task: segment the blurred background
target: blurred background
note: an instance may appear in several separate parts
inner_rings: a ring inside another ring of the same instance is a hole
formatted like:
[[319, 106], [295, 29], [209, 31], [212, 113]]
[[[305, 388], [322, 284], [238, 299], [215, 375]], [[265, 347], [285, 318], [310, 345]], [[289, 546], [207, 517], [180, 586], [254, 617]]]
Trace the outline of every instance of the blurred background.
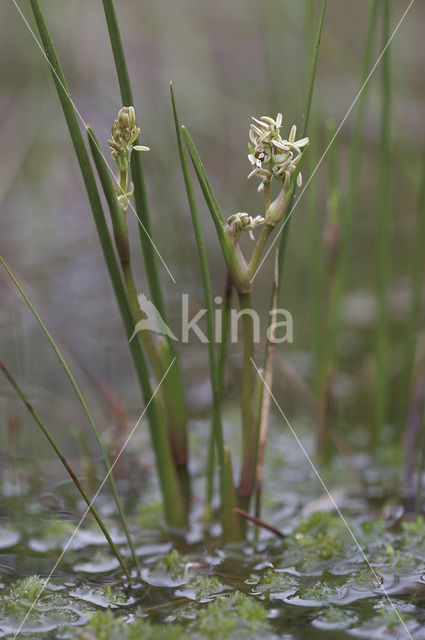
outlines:
[[[173, 330], [179, 333], [181, 294], [189, 292], [194, 311], [203, 304], [196, 249], [179, 164], [169, 98], [169, 80], [173, 82], [181, 119], [194, 138], [225, 216], [243, 210], [254, 216], [262, 213], [262, 201], [255, 180], [248, 181], [247, 141], [251, 116], [284, 114], [283, 135], [288, 135], [291, 124], [301, 125], [314, 35], [321, 6], [320, 0], [216, 0], [144, 1], [120, 0], [117, 11], [132, 82], [142, 141], [152, 149], [143, 157], [156, 244], [176, 282], [160, 267]], [[124, 335], [71, 143], [45, 58], [12, 1], [3, 3], [0, 48], [0, 126], [2, 145], [0, 180], [0, 251], [67, 354], [104, 429], [114, 421], [97, 392], [117, 399], [133, 418], [141, 412], [141, 401]], [[418, 228], [418, 206], [425, 135], [424, 2], [415, 2], [391, 44], [392, 74], [391, 238], [388, 300], [389, 352], [387, 376], [390, 388], [383, 438], [401, 443], [414, 389], [421, 399], [425, 354], [424, 333], [415, 331], [414, 383], [404, 361], [411, 296], [412, 261]], [[370, 80], [365, 121], [361, 134], [361, 168], [349, 254], [335, 369], [329, 394], [332, 409], [330, 422], [354, 446], [367, 447], [373, 400], [373, 359], [377, 312], [376, 292], [379, 191], [380, 104], [381, 66]], [[294, 422], [317, 430], [321, 383], [316, 374], [324, 323], [328, 312], [326, 286], [316, 274], [326, 271], [326, 237], [329, 203], [329, 165], [326, 157], [297, 205], [292, 221], [280, 303], [294, 316], [294, 343], [280, 346], [276, 358], [275, 393]], [[73, 99], [85, 123], [92, 125], [107, 156], [110, 127], [121, 103], [101, 2], [43, 0], [42, 5]], [[83, 419], [64, 373], [22, 299], [3, 270], [0, 274], [0, 355], [64, 443], [70, 426]], [[316, 160], [327, 147], [329, 121], [340, 125], [360, 88], [361, 62], [370, 4], [367, 0], [329, 0], [319, 56], [311, 132]], [[207, 349], [195, 339], [180, 347], [192, 414], [205, 411], [209, 403]], [[223, 295], [225, 279], [223, 260], [208, 211], [200, 196], [198, 200], [213, 277], [214, 295]], [[337, 138], [338, 187], [343, 210], [348, 178], [348, 165], [355, 109], [345, 122]], [[271, 253], [254, 280], [254, 302], [267, 319], [273, 276], [273, 258]], [[3, 443], [13, 418], [24, 413], [4, 379], [0, 379], [0, 433]], [[139, 290], [147, 291], [135, 217], [129, 209], [128, 216]], [[238, 346], [231, 349], [226, 395], [230, 404], [239, 397], [234, 374], [238, 369]], [[408, 5], [405, 0], [393, 0], [391, 21], [394, 29]], [[22, 446], [31, 455], [36, 438], [29, 418]], [[37, 37], [27, 1], [17, 2]], [[383, 48], [378, 28], [373, 55], [374, 63]], [[305, 183], [313, 169], [313, 160], [303, 170]], [[261, 363], [263, 345], [258, 346], [257, 360]]]

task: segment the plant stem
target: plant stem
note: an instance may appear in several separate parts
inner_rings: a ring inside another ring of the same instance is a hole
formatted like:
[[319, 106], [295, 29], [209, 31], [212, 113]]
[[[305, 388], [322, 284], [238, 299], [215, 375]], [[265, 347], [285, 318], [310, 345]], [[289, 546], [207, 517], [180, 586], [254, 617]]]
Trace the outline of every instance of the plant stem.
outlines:
[[[134, 329], [134, 323], [107, 225], [94, 176], [87, 151], [63, 72], [56, 54], [52, 40], [39, 7], [38, 0], [30, 0], [31, 6], [47, 58], [51, 66], [52, 76], [55, 84], [83, 178], [97, 231], [128, 339], [130, 339]], [[152, 390], [149, 381], [149, 372], [139, 342], [134, 340], [129, 344], [147, 411], [152, 442], [156, 457], [167, 522], [173, 526], [184, 526], [186, 518], [170, 447], [166, 434], [165, 427], [162, 423], [155, 402], [151, 402]]]
[[[258, 451], [255, 469], [255, 479], [256, 499], [255, 512], [257, 517], [260, 517], [261, 509], [262, 482], [265, 451], [269, 421], [271, 398], [271, 393], [273, 382], [273, 368], [276, 345], [271, 336], [267, 338], [264, 373], [264, 384], [261, 376], [257, 375], [257, 380], [261, 383], [260, 404], [260, 408], [259, 417], [255, 416], [258, 423]], [[278, 280], [279, 276], [278, 269], [278, 256], [276, 250], [275, 257], [275, 268], [273, 290], [273, 299], [271, 321], [272, 326], [276, 321], [277, 298], [278, 292]]]
[[252, 360], [254, 353], [253, 330], [253, 319], [251, 313], [252, 309], [251, 304], [251, 295], [247, 293], [245, 294], [239, 294], [239, 304], [242, 321], [243, 356], [242, 365], [241, 388], [242, 445], [242, 462], [241, 477], [239, 487], [240, 506], [244, 509], [248, 509], [250, 497], [254, 487], [248, 480], [256, 465], [256, 460], [257, 440], [253, 438], [252, 427], [254, 422], [252, 418], [253, 367]]
[[[302, 130], [302, 137], [305, 137], [308, 131], [309, 121], [312, 101], [313, 97], [318, 60], [320, 45], [324, 22], [327, 4], [327, 0], [323, 0], [319, 23], [317, 31], [316, 42], [313, 56], [309, 86], [306, 98]], [[279, 273], [278, 296], [278, 303], [281, 296], [281, 290], [283, 279], [283, 270], [285, 261], [287, 241], [290, 228], [290, 220], [289, 218], [282, 231], [279, 246]], [[289, 205], [287, 215], [291, 215], [292, 204], [295, 192], [294, 187]]]
[[265, 184], [264, 182], [264, 210], [266, 213], [270, 206], [271, 202], [271, 195], [270, 182], [266, 182]]
[[331, 312], [330, 337], [332, 347], [335, 351], [340, 327], [340, 312], [342, 296], [346, 279], [348, 259], [350, 252], [350, 247], [353, 221], [356, 210], [358, 182], [363, 139], [363, 129], [368, 91], [369, 87], [365, 86], [372, 62], [373, 46], [375, 42], [379, 3], [379, 0], [372, 0], [366, 34], [360, 83], [364, 88], [359, 98], [356, 117], [354, 123], [350, 156], [347, 192], [342, 209], [340, 250], [335, 275], [335, 309]]
[[[376, 330], [375, 355], [375, 367], [376, 381], [373, 444], [377, 444], [380, 439], [383, 427], [387, 416], [389, 359], [388, 312], [388, 293], [390, 269], [391, 227], [391, 116], [391, 69], [390, 46], [383, 55], [382, 64], [381, 107], [381, 130], [379, 207], [378, 220], [378, 318]], [[384, 0], [383, 7], [383, 46], [387, 44], [390, 37], [390, 0]]]
[[[152, 228], [141, 154], [133, 153], [131, 159], [131, 173], [134, 186], [134, 196], [137, 215], [142, 224], [139, 224], [139, 234], [150, 293], [154, 304], [164, 321], [168, 324], [168, 318], [159, 275], [156, 251], [152, 239]], [[172, 401], [174, 453], [182, 483], [190, 494], [189, 480], [187, 472], [188, 451], [187, 428], [186, 424], [187, 420], [185, 402], [185, 393], [182, 373], [173, 341], [167, 336], [164, 351], [166, 367], [174, 360], [174, 364], [170, 371], [167, 382], [167, 391], [171, 390], [170, 397]], [[119, 83], [122, 100], [125, 106], [134, 106], [134, 100], [119, 27], [114, 6], [113, 0], [102, 0], [107, 25]]]
[[[322, 323], [321, 350], [321, 356], [318, 366], [319, 396], [319, 422], [317, 434], [317, 449], [320, 454], [326, 456], [330, 453], [329, 424], [331, 416], [332, 388], [335, 371], [336, 348], [329, 330], [336, 322], [332, 315], [337, 312], [335, 281], [335, 271], [338, 260], [340, 232], [340, 201], [339, 178], [339, 153], [338, 144], [336, 141], [331, 147], [328, 158], [329, 171], [327, 213], [325, 225], [325, 244], [324, 249], [325, 267], [324, 290], [325, 308], [329, 310], [327, 319]], [[327, 136], [329, 141], [335, 138], [336, 127], [335, 123], [329, 122]]]
[[221, 413], [221, 393], [216, 358], [215, 345], [213, 299], [210, 274], [205, 246], [192, 184], [186, 158], [172, 85], [170, 84], [172, 106], [180, 160], [192, 221], [200, 265], [201, 276], [206, 310], [210, 377], [212, 390], [213, 406], [212, 424], [217, 449], [220, 477], [220, 486], [223, 534], [224, 541], [229, 542], [240, 539], [239, 524], [234, 512], [235, 500], [230, 454], [225, 446], [224, 441]]
[[183, 126], [182, 131], [186, 146], [192, 161], [202, 191], [216, 229], [217, 235], [229, 273], [231, 277], [234, 288], [239, 292], [249, 292], [251, 288], [248, 269], [235, 235], [225, 223], [223, 215], [216, 199], [210, 185], [198, 152], [190, 135], [186, 128]]
[[406, 399], [403, 405], [402, 420], [406, 421], [409, 403], [411, 396], [413, 373], [414, 364], [421, 305], [421, 298], [424, 286], [425, 275], [424, 270], [425, 238], [425, 152], [423, 156], [421, 180], [419, 190], [420, 195], [419, 198], [412, 262], [410, 283], [411, 301], [406, 333], [405, 370], [405, 395]]
[[112, 491], [119, 515], [136, 568], [139, 572], [139, 564], [122, 506], [108, 454], [100, 433], [83, 395], [59, 347], [43, 321], [11, 270], [0, 255], [0, 261], [37, 321], [52, 347], [60, 362], [72, 386], [83, 409], [87, 417], [101, 451], [108, 473]]
[[[58, 446], [50, 432], [40, 417], [29, 402], [25, 394], [8, 370], [2, 361], [0, 361], [0, 368], [36, 422], [39, 426], [60, 460], [67, 471], [71, 479], [83, 498], [92, 514], [102, 531], [113, 553], [117, 559], [128, 580], [131, 580], [131, 576], [121, 555], [107, 530], [107, 529], [93, 504], [67, 460]], [[108, 470], [108, 476], [112, 471]]]
[[[230, 319], [230, 310], [232, 290], [232, 283], [229, 274], [227, 274], [225, 291], [222, 305], [221, 330], [220, 344], [218, 349], [217, 368], [218, 382], [220, 401], [222, 400], [224, 387], [225, 367], [227, 355], [227, 348], [228, 334]], [[215, 436], [213, 426], [211, 423], [211, 430], [208, 445], [206, 483], [206, 499], [205, 514], [204, 518], [206, 522], [210, 521], [212, 513], [212, 504], [215, 472]]]
[[309, 123], [316, 75], [319, 51], [327, 4], [327, 0], [323, 0], [322, 8], [318, 28], [316, 42], [314, 50], [311, 68], [311, 75], [306, 100], [306, 106], [304, 114], [302, 131], [303, 130], [302, 138], [306, 135], [307, 128]]
[[249, 277], [252, 279], [257, 269], [263, 252], [266, 244], [269, 238], [275, 227], [271, 224], [265, 223], [263, 226], [262, 230], [254, 248], [248, 268]]
[[423, 404], [421, 415], [421, 419], [419, 431], [419, 440], [418, 444], [419, 454], [419, 458], [417, 470], [417, 480], [416, 491], [415, 510], [417, 514], [422, 513], [422, 507], [423, 477], [425, 470], [425, 403]]
[[[131, 256], [128, 238], [128, 233], [124, 211], [120, 207], [107, 165], [102, 155], [98, 141], [92, 129], [88, 126], [87, 130], [89, 144], [109, 209], [113, 227], [115, 243], [120, 261], [129, 302], [133, 318], [135, 324], [144, 318], [138, 302], [136, 286], [131, 264]], [[164, 340], [156, 344], [147, 330], [138, 333], [148, 358], [153, 367], [157, 381], [161, 380], [169, 364], [168, 360], [163, 358]], [[167, 426], [174, 457], [177, 463], [184, 464], [186, 459], [179, 459], [179, 449], [174, 439], [175, 434], [173, 429], [175, 400], [175, 386], [169, 383], [171, 379], [167, 376], [161, 388], [161, 395], [167, 416]], [[127, 172], [121, 172], [120, 186], [125, 194], [127, 191]]]
[[218, 374], [218, 380], [220, 396], [222, 396], [224, 388], [225, 371], [225, 367], [227, 355], [228, 335], [230, 320], [231, 300], [233, 287], [232, 286], [232, 282], [229, 274], [227, 274], [222, 310], [221, 338], [218, 353], [218, 360], [217, 364]]
[[[322, 341], [325, 315], [323, 305], [323, 263], [322, 246], [320, 240], [322, 233], [322, 221], [318, 209], [318, 182], [314, 180], [310, 183], [308, 191], [305, 195], [307, 201], [306, 208], [308, 231], [309, 294], [311, 317], [315, 319], [312, 325], [312, 346], [314, 369], [312, 375], [314, 388], [319, 393], [320, 384]], [[304, 93], [308, 97], [311, 78], [311, 55], [315, 48], [316, 27], [315, 22], [315, 0], [306, 0], [304, 10], [304, 32], [305, 44]], [[309, 122], [309, 135], [310, 143], [309, 148], [307, 174], [311, 173], [317, 165], [319, 158], [319, 128], [314, 96], [312, 94]]]

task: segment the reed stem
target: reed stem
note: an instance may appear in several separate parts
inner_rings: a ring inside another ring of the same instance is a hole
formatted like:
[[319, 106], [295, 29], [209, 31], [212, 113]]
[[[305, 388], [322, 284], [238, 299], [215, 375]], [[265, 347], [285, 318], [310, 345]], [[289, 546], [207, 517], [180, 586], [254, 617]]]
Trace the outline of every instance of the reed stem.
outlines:
[[[88, 154], [62, 69], [55, 51], [53, 43], [39, 6], [38, 0], [30, 0], [31, 6], [44, 49], [50, 65], [53, 78], [80, 168], [105, 260], [128, 338], [130, 341], [134, 328], [134, 322], [110, 236]], [[133, 339], [130, 344], [130, 348], [147, 411], [152, 442], [156, 457], [167, 522], [173, 526], [183, 526], [187, 521], [187, 515], [184, 509], [176, 472], [169, 442], [155, 402], [151, 402], [152, 394], [148, 369], [139, 342]]]
[[82, 407], [87, 417], [101, 451], [108, 474], [114, 499], [118, 512], [136, 568], [139, 572], [139, 564], [126, 519], [116, 484], [108, 454], [100, 433], [81, 390], [74, 377], [60, 349], [30, 300], [24, 291], [17, 279], [2, 257], [0, 255], [0, 261], [37, 321], [57, 356], [71, 384]]
[[258, 438], [253, 437], [252, 427], [254, 423], [252, 413], [253, 373], [253, 366], [252, 361], [254, 353], [253, 328], [253, 323], [251, 301], [251, 295], [248, 293], [239, 295], [240, 314], [242, 318], [242, 329], [243, 353], [241, 383], [241, 397], [242, 439], [242, 460], [241, 477], [239, 487], [239, 495], [241, 508], [248, 510], [250, 498], [254, 489], [254, 483], [249, 480], [253, 477], [255, 481], [255, 473]]
[[[38, 414], [31, 405], [23, 391], [8, 370], [2, 361], [0, 361], [0, 368], [14, 389], [29, 412], [40, 428], [68, 473], [72, 481], [81, 495], [99, 526], [105, 537], [112, 552], [117, 559], [127, 579], [131, 581], [131, 576], [127, 567], [121, 555], [111, 537], [107, 529], [93, 504], [67, 460], [48, 429]], [[108, 475], [112, 472], [108, 469]]]
[[[379, 443], [387, 416], [389, 387], [388, 383], [389, 365], [388, 304], [388, 295], [390, 266], [391, 233], [392, 229], [391, 218], [392, 205], [391, 186], [391, 66], [390, 47], [387, 47], [382, 57], [381, 110], [380, 184], [379, 191], [378, 231], [378, 292], [378, 313], [375, 343], [375, 402], [374, 421], [372, 437], [374, 446]], [[382, 34], [383, 46], [387, 46], [390, 36], [390, 0], [383, 0], [383, 30]]]
[[[150, 293], [154, 304], [166, 324], [169, 324], [165, 302], [160, 281], [156, 248], [152, 240], [153, 234], [142, 159], [140, 153], [133, 153], [131, 159], [131, 174], [134, 187], [134, 197], [136, 210], [139, 221], [139, 234]], [[169, 393], [169, 399], [168, 404], [172, 404], [172, 425], [175, 459], [183, 485], [187, 486], [188, 481], [187, 468], [188, 454], [187, 421], [185, 401], [185, 392], [182, 373], [177, 352], [172, 340], [167, 336], [163, 352], [166, 369], [172, 360], [174, 365], [170, 370], [166, 386]], [[113, 0], [102, 0], [109, 35], [122, 99], [125, 106], [134, 106], [134, 100], [121, 36]]]
[[419, 199], [412, 261], [410, 283], [411, 302], [410, 307], [406, 333], [405, 370], [405, 402], [403, 403], [402, 420], [406, 421], [409, 403], [411, 398], [415, 356], [420, 319], [421, 301], [425, 278], [424, 266], [425, 244], [425, 152], [423, 156], [421, 180], [419, 190]]
[[206, 312], [208, 343], [209, 365], [213, 401], [212, 426], [215, 437], [219, 466], [223, 535], [224, 542], [229, 542], [240, 539], [239, 523], [233, 510], [236, 507], [230, 454], [224, 443], [224, 439], [221, 414], [221, 391], [217, 366], [215, 343], [214, 318], [212, 288], [207, 256], [195, 198], [183, 144], [181, 130], [172, 85], [170, 84], [172, 106], [180, 160], [192, 221], [199, 259]]
[[[323, 0], [321, 12], [319, 20], [311, 68], [311, 72], [306, 99], [302, 129], [302, 137], [306, 136], [308, 131], [310, 115], [315, 83], [319, 52], [327, 5], [327, 0]], [[288, 219], [285, 223], [281, 234], [278, 251], [279, 265], [278, 296], [278, 304], [281, 297], [281, 290], [283, 279], [283, 271], [285, 262], [287, 242], [289, 234], [291, 213], [295, 191], [294, 187], [288, 209]]]

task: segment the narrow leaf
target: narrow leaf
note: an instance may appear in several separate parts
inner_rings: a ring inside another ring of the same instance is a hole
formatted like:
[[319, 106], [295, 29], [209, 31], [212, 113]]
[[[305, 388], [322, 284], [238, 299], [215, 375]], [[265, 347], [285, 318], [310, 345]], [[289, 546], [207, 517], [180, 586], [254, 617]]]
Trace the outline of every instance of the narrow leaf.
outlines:
[[233, 512], [235, 498], [234, 493], [233, 479], [229, 470], [229, 464], [231, 470], [230, 453], [226, 457], [221, 416], [220, 395], [220, 388], [215, 349], [214, 318], [213, 299], [209, 266], [193, 189], [183, 145], [172, 85], [170, 83], [170, 88], [174, 119], [180, 159], [198, 252], [199, 257], [205, 304], [207, 311], [207, 326], [210, 374], [213, 397], [213, 413], [212, 424], [217, 448], [220, 471], [220, 487], [222, 506], [223, 530], [223, 536], [226, 541], [233, 539], [237, 528], [237, 520]]

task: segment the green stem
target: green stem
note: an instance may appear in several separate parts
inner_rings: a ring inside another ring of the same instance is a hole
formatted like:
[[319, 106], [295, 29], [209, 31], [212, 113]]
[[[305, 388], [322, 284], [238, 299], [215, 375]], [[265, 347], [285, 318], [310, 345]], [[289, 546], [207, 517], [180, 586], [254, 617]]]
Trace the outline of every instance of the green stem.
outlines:
[[172, 85], [170, 84], [171, 97], [179, 154], [192, 221], [199, 258], [205, 306], [207, 311], [206, 319], [207, 323], [208, 347], [210, 376], [213, 400], [213, 406], [212, 425], [217, 449], [219, 468], [223, 534], [224, 541], [229, 542], [240, 538], [238, 519], [233, 510], [235, 506], [233, 479], [231, 469], [230, 455], [225, 446], [221, 415], [220, 390], [216, 359], [215, 346], [213, 300], [210, 274], [205, 246], [192, 184], [188, 168], [174, 96]]
[[264, 182], [264, 210], [266, 213], [270, 206], [271, 202], [271, 195], [270, 182], [266, 182], [265, 184]]
[[[90, 148], [106, 199], [111, 218], [115, 242], [127, 292], [128, 299], [133, 318], [135, 324], [144, 317], [139, 306], [134, 276], [131, 265], [131, 257], [126, 219], [126, 212], [122, 210], [119, 204], [108, 167], [100, 149], [99, 143], [91, 127], [87, 127], [87, 134]], [[151, 336], [148, 331], [143, 331], [139, 333], [149, 360], [153, 367], [157, 381], [161, 380], [165, 370], [160, 356]], [[120, 189], [126, 194], [128, 186], [128, 173], [120, 170]], [[163, 388], [167, 386], [165, 380]]]
[[108, 532], [106, 527], [89, 497], [85, 491], [73, 470], [52, 436], [50, 432], [42, 420], [29, 402], [25, 394], [5, 366], [0, 360], [0, 368], [36, 422], [39, 426], [65, 468], [74, 484], [77, 488], [103, 533], [113, 553], [117, 559], [128, 580], [131, 580], [131, 576], [119, 551]]
[[[306, 98], [306, 104], [304, 112], [302, 131], [302, 138], [307, 135], [315, 82], [319, 53], [320, 45], [324, 22], [327, 4], [327, 0], [323, 0], [321, 13], [318, 26], [315, 47], [313, 56], [309, 86]], [[278, 258], [279, 262], [278, 301], [280, 300], [281, 294], [281, 289], [283, 281], [283, 271], [286, 254], [286, 249], [290, 226], [290, 216], [281, 233]], [[295, 190], [291, 193], [291, 200], [288, 209], [288, 215], [291, 216], [291, 212]]]
[[[38, 4], [38, 0], [30, 0], [31, 6], [47, 58], [51, 66], [52, 74], [82, 175], [99, 238], [128, 339], [130, 339], [134, 329], [134, 322], [120, 273], [112, 242], [106, 222], [97, 187], [87, 151], [63, 72], [56, 54], [53, 43]], [[156, 457], [167, 522], [173, 526], [182, 526], [186, 521], [175, 468], [165, 428], [160, 419], [155, 402], [151, 402], [152, 390], [149, 381], [149, 372], [139, 342], [134, 340], [129, 344], [147, 411], [152, 442]]]
[[[375, 445], [379, 440], [387, 415], [388, 391], [389, 342], [388, 329], [388, 293], [390, 269], [391, 229], [391, 98], [391, 68], [390, 47], [387, 47], [383, 56], [382, 67], [381, 102], [381, 139], [380, 162], [380, 196], [378, 220], [378, 319], [376, 331], [375, 356], [376, 387], [375, 394], [375, 407], [373, 437]], [[384, 0], [383, 31], [382, 36], [384, 47], [388, 42], [390, 35], [390, 0]]]
[[[218, 383], [220, 398], [222, 401], [224, 386], [225, 367], [227, 355], [227, 349], [228, 333], [230, 321], [230, 310], [232, 290], [232, 283], [229, 274], [227, 275], [225, 292], [222, 306], [221, 329], [220, 345], [218, 351], [217, 367]], [[205, 518], [206, 522], [210, 522], [212, 511], [212, 504], [214, 484], [215, 458], [215, 438], [213, 426], [211, 423], [211, 430], [208, 445], [206, 483], [206, 497]]]
[[[310, 309], [311, 317], [316, 319], [312, 324], [312, 346], [314, 369], [312, 376], [315, 388], [319, 394], [323, 335], [325, 314], [323, 304], [323, 259], [321, 242], [319, 240], [322, 234], [322, 223], [318, 211], [318, 182], [314, 180], [310, 183], [308, 191], [305, 195], [307, 200], [306, 209], [308, 232], [309, 293]], [[304, 92], [308, 97], [311, 78], [311, 56], [315, 46], [315, 0], [308, 0], [305, 4], [305, 23], [304, 27], [305, 47]], [[309, 148], [307, 174], [311, 174], [319, 161], [319, 130], [317, 113], [314, 96], [312, 96], [309, 121], [309, 132], [310, 144]]]
[[271, 224], [265, 223], [263, 227], [259, 237], [254, 248], [248, 268], [248, 272], [250, 279], [252, 279], [257, 269], [266, 244], [269, 238], [275, 227], [275, 226]]
[[237, 238], [230, 228], [225, 223], [223, 215], [216, 199], [210, 185], [198, 152], [190, 135], [183, 125], [182, 131], [186, 146], [190, 156], [198, 178], [199, 183], [216, 229], [217, 235], [229, 273], [231, 277], [234, 288], [239, 292], [250, 292], [251, 286], [247, 266], [238, 243]]
[[422, 409], [421, 419], [418, 442], [419, 454], [419, 458], [417, 470], [417, 482], [416, 489], [415, 510], [417, 514], [422, 514], [422, 507], [423, 477], [425, 470], [425, 402]]
[[423, 265], [425, 250], [425, 152], [423, 158], [422, 171], [415, 235], [411, 272], [411, 303], [406, 333], [405, 372], [405, 400], [403, 403], [402, 420], [406, 420], [408, 406], [411, 396], [411, 392], [415, 355], [419, 325], [422, 292], [424, 287], [424, 265]]
[[[91, 127], [87, 127], [88, 141], [105, 196], [110, 213], [113, 228], [115, 243], [120, 261], [130, 307], [135, 324], [144, 318], [138, 302], [136, 285], [131, 265], [131, 257], [126, 220], [126, 212], [122, 210], [119, 204], [108, 167], [100, 149], [98, 141]], [[148, 331], [140, 331], [139, 335], [148, 358], [153, 368], [157, 381], [161, 380], [170, 362], [164, 362], [161, 350], [161, 345], [156, 345], [152, 337]], [[174, 448], [173, 453], [176, 459], [178, 457], [174, 440], [173, 424], [174, 416], [174, 409], [173, 396], [174, 386], [169, 384], [170, 379], [167, 375], [161, 388], [161, 395], [167, 414], [167, 424], [171, 443]], [[127, 188], [128, 174], [124, 171], [120, 171], [120, 187], [126, 192]]]
[[372, 62], [373, 47], [375, 43], [379, 4], [379, 0], [372, 0], [365, 41], [360, 84], [364, 88], [360, 95], [353, 130], [348, 176], [349, 178], [346, 195], [342, 209], [342, 216], [340, 248], [335, 277], [335, 310], [331, 313], [330, 338], [334, 350], [338, 338], [340, 327], [340, 310], [347, 272], [348, 259], [350, 252], [353, 222], [356, 211], [357, 201], [356, 195], [357, 193], [361, 155], [363, 142], [363, 130], [368, 92], [366, 84]]
[[305, 137], [309, 122], [315, 82], [317, 67], [320, 44], [327, 4], [327, 0], [324, 0], [322, 6], [317, 35], [313, 56], [311, 68], [311, 73], [308, 91], [306, 101], [306, 106], [304, 114], [303, 127], [303, 137]]
[[[329, 310], [328, 316], [322, 325], [321, 348], [321, 357], [318, 363], [319, 395], [319, 424], [317, 434], [317, 450], [324, 456], [328, 456], [330, 452], [329, 426], [331, 406], [332, 390], [336, 356], [337, 358], [336, 348], [329, 330], [335, 322], [333, 315], [337, 312], [337, 305], [335, 283], [335, 270], [338, 259], [339, 250], [340, 222], [339, 158], [339, 151], [337, 142], [335, 142], [330, 149], [328, 160], [329, 169], [327, 215], [325, 230], [325, 276], [324, 281], [325, 297], [325, 308]], [[336, 124], [332, 122], [328, 124], [328, 141], [334, 139], [336, 130]]]
[[85, 399], [59, 347], [43, 321], [11, 270], [2, 257], [0, 255], [0, 261], [34, 316], [45, 335], [50, 343], [68, 378], [87, 417], [101, 451], [108, 473], [112, 491], [122, 525], [125, 533], [135, 566], [139, 571], [139, 564], [127, 523], [112, 470], [111, 465], [107, 451], [99, 431]]
[[[160, 281], [156, 250], [152, 240], [152, 227], [144, 175], [142, 158], [140, 153], [133, 153], [131, 159], [131, 173], [134, 186], [134, 196], [137, 215], [142, 224], [139, 224], [139, 234], [150, 293], [154, 304], [166, 324], [169, 324], [163, 293]], [[168, 336], [166, 340], [167, 348], [163, 351], [167, 366], [172, 360], [174, 363], [167, 380], [167, 389], [171, 390], [170, 397], [173, 407], [173, 436], [177, 451], [175, 452], [176, 462], [181, 473], [183, 484], [187, 485], [187, 462], [188, 458], [187, 421], [185, 401], [185, 392], [182, 373], [173, 341]], [[102, 0], [108, 30], [122, 99], [125, 106], [134, 106], [134, 100], [119, 27], [113, 1], [109, 0]]]
[[255, 460], [252, 467], [252, 448], [256, 449], [257, 443], [252, 440], [252, 403], [253, 381], [253, 367], [252, 360], [254, 353], [253, 330], [253, 319], [251, 313], [251, 298], [250, 294], [239, 294], [240, 312], [242, 319], [243, 358], [242, 363], [241, 390], [242, 441], [242, 462], [241, 477], [239, 487], [239, 495], [242, 501], [239, 505], [244, 509], [248, 510], [248, 502], [254, 487], [247, 480], [247, 476], [250, 476], [250, 471], [255, 470]]

